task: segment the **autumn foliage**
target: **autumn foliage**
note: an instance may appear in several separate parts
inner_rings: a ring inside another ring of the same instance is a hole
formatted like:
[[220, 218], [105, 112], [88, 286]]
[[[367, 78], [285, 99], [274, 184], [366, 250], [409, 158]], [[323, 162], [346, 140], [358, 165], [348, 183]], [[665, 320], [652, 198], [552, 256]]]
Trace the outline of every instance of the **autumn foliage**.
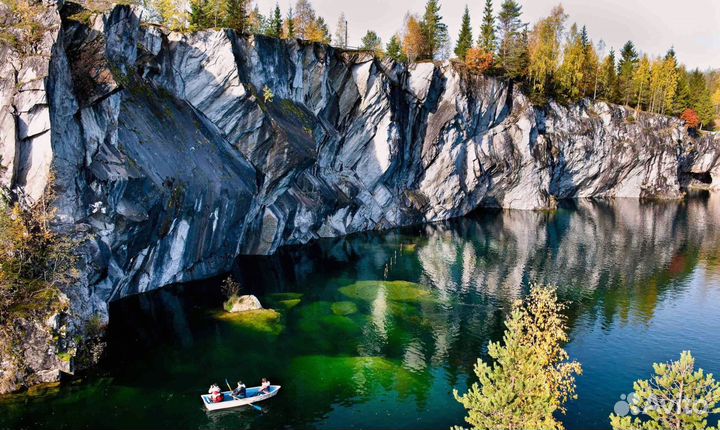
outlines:
[[404, 35], [402, 45], [403, 52], [409, 61], [413, 62], [422, 55], [425, 48], [425, 39], [420, 21], [417, 17], [411, 15], [407, 17], [405, 34]]
[[685, 123], [688, 129], [697, 129], [700, 125], [700, 121], [699, 117], [697, 113], [694, 109], [690, 109], [688, 108], [683, 111], [681, 118]]
[[478, 48], [472, 48], [467, 51], [465, 62], [470, 71], [481, 75], [491, 69], [494, 63], [494, 54]]

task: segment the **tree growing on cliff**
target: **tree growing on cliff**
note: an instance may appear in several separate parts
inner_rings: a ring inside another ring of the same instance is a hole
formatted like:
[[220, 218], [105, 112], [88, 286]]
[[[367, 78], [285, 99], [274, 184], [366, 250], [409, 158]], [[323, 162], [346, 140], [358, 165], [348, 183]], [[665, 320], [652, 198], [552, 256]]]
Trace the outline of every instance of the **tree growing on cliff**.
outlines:
[[558, 68], [561, 51], [561, 38], [567, 17], [562, 6], [559, 5], [553, 8], [549, 16], [539, 21], [533, 28], [529, 41], [529, 63], [528, 72], [534, 100], [546, 101], [553, 92], [554, 78]]
[[268, 36], [278, 38], [282, 37], [283, 29], [283, 24], [281, 11], [279, 6], [276, 2], [276, 5], [270, 18], [267, 26], [265, 34]]
[[494, 58], [493, 53], [485, 51], [484, 49], [476, 48], [470, 48], [466, 54], [465, 63], [470, 71], [477, 74], [483, 74], [492, 69], [494, 62]]
[[695, 130], [699, 128], [701, 123], [700, 119], [696, 111], [692, 109], [688, 108], [683, 111], [680, 117], [685, 123], [686, 127], [690, 130]]
[[494, 16], [492, 0], [486, 0], [485, 5], [482, 24], [480, 29], [480, 33], [478, 41], [478, 47], [488, 53], [494, 54], [496, 49], [495, 19]]
[[715, 110], [712, 101], [712, 97], [703, 74], [697, 68], [688, 74], [688, 84], [690, 92], [690, 102], [691, 106], [697, 113], [700, 120], [700, 128], [712, 128], [715, 115]]
[[184, 9], [185, 5], [180, 3], [179, 0], [150, 0], [149, 5], [151, 10], [155, 11], [164, 25], [173, 30], [180, 30], [185, 29], [188, 23], [187, 14]]
[[380, 37], [372, 30], [368, 30], [361, 40], [361, 49], [365, 50], [372, 51], [376, 54], [382, 54], [382, 41]]
[[249, 30], [248, 25], [248, 21], [247, 0], [224, 0], [224, 26], [233, 29], [239, 33], [243, 33]]
[[46, 318], [51, 312], [61, 309], [64, 303], [60, 300], [60, 288], [76, 282], [78, 276], [74, 251], [76, 244], [67, 234], [61, 234], [50, 227], [57, 213], [52, 204], [55, 198], [53, 176], [51, 175], [46, 191], [40, 199], [29, 207], [22, 207], [18, 204], [11, 204], [3, 198], [0, 202], [0, 323], [0, 348], [14, 349], [26, 333], [18, 332], [17, 322], [23, 319]]
[[211, 27], [210, 26], [211, 5], [208, 0], [192, 0], [190, 4], [191, 8], [190, 17], [190, 26], [191, 30], [199, 30]]
[[[514, 0], [503, 0], [498, 18], [498, 28], [500, 35], [500, 41], [497, 58], [497, 62], [499, 66], [506, 70], [506, 75], [519, 75], [517, 70], [518, 60], [522, 55], [521, 50], [527, 48], [521, 44], [522, 31], [521, 31], [523, 24], [520, 19], [521, 13], [521, 6]], [[514, 69], [509, 73], [507, 73], [508, 69]]]
[[442, 16], [440, 16], [440, 5], [439, 0], [428, 0], [425, 9], [422, 21], [420, 22], [420, 26], [423, 36], [423, 43], [421, 53], [421, 59], [440, 59], [441, 53], [444, 47], [448, 42], [447, 26], [442, 21]]
[[462, 18], [462, 22], [460, 32], [459, 32], [457, 44], [455, 50], [455, 54], [459, 59], [464, 60], [468, 50], [472, 48], [473, 42], [472, 30], [471, 27], [469, 10], [466, 4]]
[[399, 36], [395, 33], [390, 39], [386, 47], [386, 55], [393, 60], [399, 62], [407, 62], [407, 58], [403, 52], [401, 41]]
[[578, 30], [577, 26], [573, 24], [570, 30], [563, 54], [563, 61], [557, 73], [558, 88], [559, 92], [563, 99], [572, 102], [576, 102], [584, 95], [582, 86], [584, 74], [585, 49], [581, 33]]
[[322, 16], [318, 16], [312, 24], [311, 24], [308, 35], [308, 40], [312, 41], [326, 44], [330, 44], [331, 40], [330, 32], [326, 22]]
[[298, 38], [309, 40], [314, 26], [316, 23], [316, 13], [309, 0], [298, 0], [295, 7], [295, 13], [293, 17], [294, 29], [295, 34]]
[[417, 17], [413, 15], [407, 15], [402, 45], [404, 56], [411, 62], [422, 59], [423, 52], [425, 47], [424, 35], [419, 21]]
[[632, 41], [627, 41], [620, 52], [620, 59], [618, 65], [618, 78], [620, 91], [622, 95], [624, 104], [629, 105], [632, 93], [633, 93], [633, 78], [638, 60], [638, 54]]
[[527, 300], [515, 302], [510, 316], [507, 322], [502, 344], [494, 341], [489, 344], [489, 354], [493, 361], [491, 365], [479, 358], [474, 369], [480, 383], [474, 383], [466, 394], [460, 396], [455, 389], [454, 396], [469, 412], [465, 420], [474, 428], [481, 429], [501, 428], [506, 429], [562, 429], [562, 425], [556, 418], [557, 413], [564, 413], [567, 400], [575, 397], [575, 375], [583, 372], [580, 363], [567, 361], [568, 355], [561, 345], [568, 340], [565, 318], [562, 313], [566, 306], [558, 301], [555, 288], [533, 286]]
[[705, 374], [702, 369], [695, 370], [695, 360], [689, 351], [683, 351], [679, 360], [668, 363], [653, 364], [655, 375], [649, 380], [638, 380], [633, 384], [634, 394], [630, 407], [631, 411], [636, 414], [642, 413], [644, 417], [638, 417], [610, 415], [611, 426], [615, 430], [643, 430], [660, 429], [675, 430], [708, 429], [707, 420], [709, 413], [720, 413], [720, 383], [715, 381], [712, 374]]
[[283, 27], [283, 37], [287, 39], [292, 39], [296, 37], [294, 21], [294, 15], [292, 7], [289, 7], [287, 15]]

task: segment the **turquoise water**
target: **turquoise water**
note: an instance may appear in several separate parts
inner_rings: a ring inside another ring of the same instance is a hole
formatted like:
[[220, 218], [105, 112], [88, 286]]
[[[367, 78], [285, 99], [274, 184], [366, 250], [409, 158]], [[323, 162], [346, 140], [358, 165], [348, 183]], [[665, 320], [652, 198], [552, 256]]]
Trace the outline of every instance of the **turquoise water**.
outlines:
[[[608, 428], [608, 418], [621, 394], [631, 392], [633, 380], [650, 375], [652, 362], [676, 359], [682, 350], [691, 349], [701, 367], [716, 374], [720, 371], [720, 258], [720, 195], [702, 194], [680, 203], [640, 203], [634, 200], [618, 200], [613, 203], [570, 202], [554, 212], [485, 211], [464, 219], [382, 233], [362, 234], [285, 249], [274, 257], [242, 257], [235, 272], [246, 293], [252, 293], [278, 313], [259, 313], [250, 318], [229, 318], [223, 312], [219, 280], [180, 285], [113, 303], [106, 359], [96, 371], [73, 383], [0, 399], [0, 428], [383, 428], [445, 428], [463, 423], [464, 410], [451, 398], [454, 387], [462, 391], [473, 381], [472, 367], [477, 357], [485, 355], [488, 341], [501, 338], [504, 319], [513, 300], [526, 294], [530, 281], [558, 284], [562, 299], [571, 302], [568, 312], [571, 339], [566, 350], [584, 366], [584, 375], [578, 378], [578, 400], [570, 402], [567, 415], [561, 417], [567, 428]], [[213, 382], [242, 379], [251, 387], [264, 376], [283, 387], [278, 396], [261, 404], [263, 411], [247, 408], [207, 413], [198, 397]]]

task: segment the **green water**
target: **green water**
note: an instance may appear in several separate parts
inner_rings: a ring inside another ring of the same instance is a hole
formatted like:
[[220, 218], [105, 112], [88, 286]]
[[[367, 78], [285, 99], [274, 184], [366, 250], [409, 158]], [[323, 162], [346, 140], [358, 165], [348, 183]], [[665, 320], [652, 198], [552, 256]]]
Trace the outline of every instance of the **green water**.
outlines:
[[[487, 341], [501, 338], [503, 322], [512, 301], [526, 293], [530, 281], [558, 284], [562, 299], [572, 301], [568, 311], [571, 332], [568, 352], [583, 364], [586, 373], [578, 379], [578, 396], [562, 419], [568, 428], [608, 428], [607, 417], [621, 394], [631, 392], [633, 380], [649, 375], [652, 362], [677, 358], [682, 350], [691, 348], [700, 366], [716, 374], [720, 371], [720, 264], [720, 196], [706, 193], [680, 203], [641, 203], [629, 199], [611, 203], [566, 203], [556, 212], [483, 212], [467, 219], [382, 233], [362, 234], [285, 249], [274, 257], [241, 258], [235, 273], [247, 293], [256, 294], [264, 305], [278, 311], [235, 317], [223, 313], [219, 279], [177, 286], [115, 302], [111, 310], [107, 357], [96, 371], [69, 385], [0, 399], [0, 428], [445, 428], [463, 423], [464, 410], [452, 398], [452, 389], [465, 390], [471, 381], [475, 359], [486, 354]], [[241, 379], [254, 386], [262, 376], [283, 387], [278, 396], [261, 404], [262, 412], [251, 408], [206, 413], [198, 396], [212, 383]]]

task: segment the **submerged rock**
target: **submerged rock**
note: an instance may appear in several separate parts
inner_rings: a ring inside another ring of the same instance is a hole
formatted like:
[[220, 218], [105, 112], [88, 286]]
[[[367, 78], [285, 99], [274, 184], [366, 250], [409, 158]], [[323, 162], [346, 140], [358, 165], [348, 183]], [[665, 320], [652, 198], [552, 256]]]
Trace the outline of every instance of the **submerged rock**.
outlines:
[[245, 330], [258, 333], [269, 334], [275, 336], [279, 335], [283, 329], [282, 321], [282, 317], [280, 313], [271, 309], [256, 309], [242, 312], [230, 313], [219, 313], [216, 318], [230, 323]]
[[233, 295], [226, 301], [223, 304], [224, 309], [228, 312], [232, 313], [245, 312], [247, 311], [263, 309], [261, 304], [259, 300], [253, 295], [243, 295], [239, 296]]
[[388, 301], [415, 303], [425, 301], [432, 300], [432, 293], [428, 288], [422, 285], [406, 281], [362, 281], [339, 288], [340, 293], [352, 299], [356, 299], [366, 301], [374, 301], [380, 296]]

